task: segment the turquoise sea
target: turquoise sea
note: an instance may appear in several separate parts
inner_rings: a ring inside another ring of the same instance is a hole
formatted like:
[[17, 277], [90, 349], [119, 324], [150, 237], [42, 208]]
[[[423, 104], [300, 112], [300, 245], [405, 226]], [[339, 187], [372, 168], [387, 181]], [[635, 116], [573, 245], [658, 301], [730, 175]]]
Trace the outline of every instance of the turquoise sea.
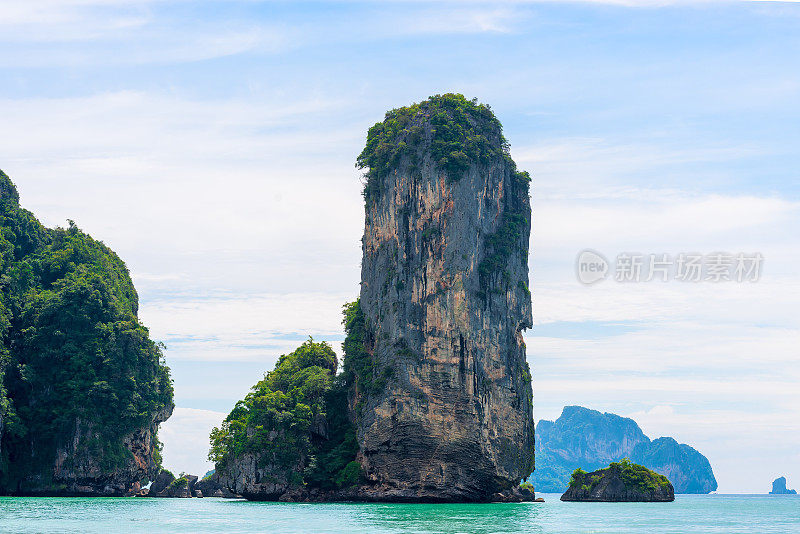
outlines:
[[562, 503], [556, 495], [544, 495], [546, 503], [446, 505], [418, 504], [366, 504], [348, 503], [326, 504], [262, 503], [210, 498], [200, 499], [90, 498], [20, 498], [0, 497], [0, 532], [17, 533], [194, 533], [198, 532], [243, 533], [382, 533], [633, 533], [800, 533], [800, 496], [736, 495], [679, 495], [674, 503]]

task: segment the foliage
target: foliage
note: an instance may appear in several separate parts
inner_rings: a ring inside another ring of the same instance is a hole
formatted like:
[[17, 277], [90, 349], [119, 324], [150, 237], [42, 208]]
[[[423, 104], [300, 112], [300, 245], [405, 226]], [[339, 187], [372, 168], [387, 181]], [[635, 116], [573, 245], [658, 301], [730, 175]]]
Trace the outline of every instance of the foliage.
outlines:
[[382, 122], [377, 123], [369, 129], [365, 147], [357, 159], [357, 168], [367, 169], [364, 195], [367, 200], [374, 199], [381, 190], [381, 184], [391, 171], [405, 158], [412, 168], [417, 166], [423, 149], [427, 146], [434, 163], [448, 174], [449, 180], [459, 180], [471, 164], [486, 163], [499, 156], [507, 155], [509, 147], [502, 133], [502, 127], [489, 106], [478, 103], [476, 99], [468, 100], [461, 94], [447, 93], [433, 96], [424, 101], [389, 111]]
[[180, 490], [188, 487], [188, 479], [184, 476], [180, 476], [182, 477], [177, 478], [170, 483], [168, 487], [169, 490]]
[[577, 484], [580, 484], [587, 473], [582, 468], [578, 468], [571, 474], [570, 485], [571, 487]]
[[346, 336], [343, 346], [345, 355], [342, 376], [345, 387], [349, 387], [359, 393], [376, 393], [384, 390], [388, 382], [392, 377], [392, 370], [389, 366], [379, 370], [367, 347], [369, 340], [369, 333], [363, 311], [360, 305], [360, 299], [347, 304], [343, 308], [343, 320]]
[[657, 473], [643, 466], [630, 462], [628, 458], [624, 458], [619, 462], [611, 462], [609, 469], [619, 470], [623, 480], [627, 486], [637, 487], [643, 490], [654, 491], [659, 489], [668, 487], [670, 483], [667, 477]]
[[[297, 484], [308, 484], [326, 489], [340, 487], [351, 480], [353, 468], [347, 466], [353, 461], [358, 450], [354, 428], [348, 417], [347, 392], [342, 376], [336, 376], [337, 360], [332, 348], [326, 342], [318, 343], [310, 338], [293, 352], [280, 357], [274, 369], [255, 385], [243, 401], [239, 401], [220, 427], [212, 429], [209, 459], [215, 462], [217, 469], [223, 469], [243, 454], [250, 453], [257, 455], [262, 465], [273, 465], [275, 472]], [[324, 417], [327, 424], [327, 438], [313, 433], [312, 424], [320, 417]]]
[[[220, 427], [211, 431], [209, 459], [215, 462], [216, 470], [223, 470], [244, 454], [251, 453], [258, 457], [262, 466], [271, 465], [274, 473], [296, 484], [331, 490], [358, 484], [363, 478], [362, 468], [355, 459], [359, 449], [349, 403], [351, 392], [356, 396], [383, 388], [390, 377], [386, 370], [376, 373], [367, 345], [369, 334], [360, 302], [356, 301], [343, 305], [343, 323], [346, 333], [342, 371], [337, 375], [337, 359], [328, 343], [316, 343], [310, 338], [292, 353], [280, 357], [275, 368], [260, 381], [243, 400], [239, 401]], [[325, 436], [315, 433], [311, 423], [323, 417], [327, 431]]]
[[[501, 287], [509, 288], [510, 278], [507, 268], [508, 261], [513, 252], [524, 249], [527, 244], [522, 241], [530, 224], [529, 212], [522, 203], [508, 203], [504, 212], [498, 229], [484, 238], [485, 255], [478, 267], [481, 290], [484, 294], [491, 290], [493, 281], [503, 282]], [[528, 194], [530, 179], [528, 172], [519, 172], [512, 170], [515, 186], [522, 188], [524, 197]], [[522, 280], [517, 282], [526, 294], [530, 296], [530, 291]], [[511, 195], [506, 195], [507, 199], [511, 199]], [[501, 291], [496, 286], [494, 291]], [[516, 169], [512, 161], [512, 169]]]
[[86, 438], [79, 441], [75, 457], [88, 453], [105, 469], [114, 469], [131, 457], [123, 445], [123, 437], [135, 429], [151, 425], [154, 414], [172, 404], [172, 386], [168, 369], [163, 363], [162, 347], [150, 340], [148, 330], [137, 320], [138, 298], [125, 265], [113, 251], [80, 230], [71, 220], [68, 228], [45, 229], [29, 212], [18, 207], [18, 196], [12, 182], [0, 170], [0, 334], [2, 341], [0, 360], [6, 362], [2, 386], [7, 392], [1, 403], [8, 423], [3, 433], [0, 487], [15, 486], [21, 478], [40, 477], [47, 484], [58, 447], [70, 444], [73, 434], [80, 430]]
[[352, 486], [360, 482], [362, 479], [363, 474], [361, 465], [356, 461], [350, 461], [336, 478], [336, 484], [340, 487], [345, 487]]
[[644, 492], [651, 492], [671, 486], [669, 480], [663, 475], [657, 473], [643, 466], [630, 462], [626, 457], [620, 461], [610, 463], [609, 467], [591, 473], [587, 473], [578, 467], [573, 473], [570, 482], [570, 488], [578, 487], [584, 491], [591, 491], [602, 479], [605, 474], [610, 471], [618, 472], [626, 487], [637, 489]]
[[317, 343], [310, 338], [294, 351], [280, 357], [275, 368], [253, 387], [244, 400], [238, 402], [220, 427], [212, 429], [209, 459], [215, 462], [218, 469], [224, 467], [230, 459], [250, 452], [259, 454], [267, 462], [287, 469], [298, 464], [311, 452], [310, 432], [314, 417], [325, 414], [325, 396], [331, 386], [332, 379], [337, 367], [336, 355], [326, 342]]

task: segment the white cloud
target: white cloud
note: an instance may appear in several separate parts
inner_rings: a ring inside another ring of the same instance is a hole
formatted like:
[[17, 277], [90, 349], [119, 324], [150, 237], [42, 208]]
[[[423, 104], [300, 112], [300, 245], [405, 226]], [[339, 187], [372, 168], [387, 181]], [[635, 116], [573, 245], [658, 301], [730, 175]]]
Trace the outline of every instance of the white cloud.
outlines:
[[428, 9], [411, 13], [404, 16], [400, 16], [394, 29], [385, 28], [390, 31], [411, 34], [436, 34], [509, 33], [514, 32], [522, 22], [523, 15], [516, 10], [505, 7], [497, 7], [481, 8], [460, 6], [449, 8], [441, 7], [434, 9]]
[[173, 414], [168, 421], [162, 424], [158, 435], [164, 445], [163, 456], [163, 466], [175, 473], [184, 472], [202, 477], [206, 472], [214, 467], [207, 459], [209, 447], [209, 434], [213, 427], [220, 425], [227, 414], [205, 410], [176, 407]]
[[195, 299], [188, 297], [157, 301], [143, 308], [141, 315], [146, 324], [152, 325], [151, 332], [153, 337], [166, 341], [170, 360], [217, 361], [276, 361], [278, 355], [291, 351], [309, 335], [319, 340], [340, 339], [343, 334], [341, 323], [341, 310], [344, 303], [352, 300], [357, 296], [355, 291], [350, 294], [317, 293], [258, 295], [232, 295], [213, 298]]

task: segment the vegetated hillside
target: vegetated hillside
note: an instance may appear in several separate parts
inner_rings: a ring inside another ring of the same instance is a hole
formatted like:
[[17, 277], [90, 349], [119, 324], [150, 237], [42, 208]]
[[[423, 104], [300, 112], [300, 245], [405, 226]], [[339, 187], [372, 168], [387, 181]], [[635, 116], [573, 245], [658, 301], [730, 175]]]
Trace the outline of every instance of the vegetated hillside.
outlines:
[[160, 346], [149, 338], [148, 330], [137, 320], [138, 298], [125, 265], [115, 253], [70, 222], [68, 228], [45, 229], [31, 213], [21, 208], [16, 187], [0, 170], [0, 379], [0, 494], [124, 495], [134, 492], [156, 472], [161, 461], [156, 427], [172, 413], [172, 387], [168, 369], [164, 364]]
[[[354, 426], [348, 417], [347, 390], [353, 376], [346, 370], [337, 376], [337, 358], [330, 345], [309, 340], [292, 352], [281, 356], [274, 369], [255, 385], [245, 399], [239, 401], [220, 427], [212, 431], [209, 458], [216, 463], [214, 476], [223, 486], [251, 500], [275, 500], [295, 494], [299, 497], [310, 490], [320, 493], [349, 488], [361, 481], [361, 467], [355, 460], [358, 451]], [[356, 301], [345, 307], [346, 322], [359, 309]], [[349, 341], [354, 336], [353, 322], [346, 324]]]

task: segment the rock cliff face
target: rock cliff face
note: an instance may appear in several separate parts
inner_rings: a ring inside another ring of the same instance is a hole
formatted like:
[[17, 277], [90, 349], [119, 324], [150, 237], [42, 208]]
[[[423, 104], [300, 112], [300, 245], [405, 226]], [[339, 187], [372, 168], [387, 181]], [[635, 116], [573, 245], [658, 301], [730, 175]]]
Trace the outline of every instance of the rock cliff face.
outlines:
[[257, 453], [248, 453], [240, 456], [225, 469], [220, 470], [219, 480], [221, 485], [236, 494], [240, 495], [249, 500], [278, 501], [284, 495], [295, 487], [290, 476], [301, 477], [302, 464], [289, 467], [263, 462], [263, 456]]
[[457, 95], [445, 95], [388, 113], [385, 121], [372, 128], [360, 164], [370, 169], [365, 191], [366, 217], [363, 246], [361, 301], [367, 332], [366, 348], [371, 358], [371, 371], [383, 387], [356, 387], [353, 403], [356, 414], [360, 450], [358, 458], [368, 481], [391, 500], [486, 500], [493, 494], [515, 486], [532, 472], [534, 435], [531, 381], [521, 332], [533, 324], [528, 277], [528, 248], [530, 229], [529, 175], [517, 171], [508, 154], [499, 123], [488, 108]]
[[515, 501], [535, 499], [531, 490], [517, 487], [532, 472], [534, 437], [531, 379], [521, 332], [532, 325], [527, 259], [530, 230], [529, 174], [515, 170], [499, 123], [489, 108], [458, 95], [443, 95], [387, 113], [385, 120], [372, 127], [357, 166], [367, 169], [364, 193], [366, 208], [360, 299], [344, 306], [344, 356], [340, 374], [331, 346], [309, 340], [292, 353], [281, 356], [276, 365], [210, 435], [216, 480], [231, 491], [253, 500], [329, 501], [334, 500], [395, 501]]
[[138, 297], [124, 263], [105, 245], [92, 239], [71, 222], [68, 228], [45, 229], [33, 215], [19, 206], [19, 196], [11, 180], [0, 170], [0, 398], [0, 494], [27, 495], [130, 495], [157, 472], [160, 454], [156, 434], [158, 425], [172, 414], [172, 388], [168, 370], [163, 364], [161, 350], [138, 320]]
[[577, 406], [566, 406], [557, 421], [539, 421], [536, 430], [537, 469], [533, 476], [533, 484], [539, 492], [561, 493], [567, 488], [571, 473], [577, 468], [594, 470], [626, 457], [659, 473], [668, 477], [677, 493], [708, 493], [717, 489], [717, 483], [708, 459], [688, 445], [678, 443], [672, 438], [664, 437], [651, 441], [642, 431], [634, 420]]
[[104, 440], [103, 432], [95, 431], [95, 425], [76, 421], [75, 431], [66, 441], [57, 447], [55, 460], [53, 464], [52, 478], [48, 484], [46, 476], [37, 475], [26, 478], [23, 482], [24, 489], [21, 493], [53, 495], [102, 496], [128, 496], [136, 494], [141, 488], [141, 482], [153, 477], [160, 467], [156, 461], [157, 453], [157, 426], [172, 414], [172, 405], [152, 416], [152, 421], [147, 427], [133, 430], [121, 438], [122, 458], [116, 465], [111, 465], [107, 458], [92, 452], [91, 444]]
[[647, 469], [642, 466], [625, 462], [620, 463], [612, 463], [608, 468], [588, 473], [578, 471], [573, 473], [570, 485], [566, 492], [561, 496], [561, 501], [606, 502], [667, 502], [674, 501], [674, 493], [672, 485], [667, 478]]
[[671, 437], [661, 437], [649, 443], [638, 445], [630, 456], [631, 461], [641, 464], [667, 477], [672, 482], [677, 493], [698, 494], [705, 494], [717, 490], [717, 483], [708, 459], [689, 445], [679, 443]]

